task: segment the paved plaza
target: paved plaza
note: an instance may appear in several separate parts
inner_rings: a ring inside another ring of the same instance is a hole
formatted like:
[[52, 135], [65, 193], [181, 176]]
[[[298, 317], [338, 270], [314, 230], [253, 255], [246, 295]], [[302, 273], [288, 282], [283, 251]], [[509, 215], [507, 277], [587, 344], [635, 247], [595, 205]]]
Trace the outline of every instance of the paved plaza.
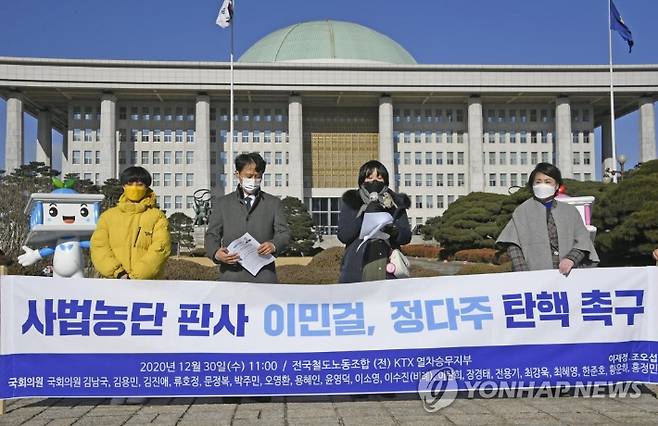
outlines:
[[110, 405], [109, 399], [34, 399], [6, 400], [6, 414], [0, 417], [0, 425], [60, 426], [75, 425], [109, 426], [154, 424], [159, 425], [337, 425], [395, 425], [452, 424], [456, 425], [531, 424], [541, 425], [562, 424], [658, 424], [658, 402], [655, 391], [657, 386], [644, 389], [639, 397], [611, 398], [607, 397], [591, 398], [574, 397], [542, 398], [470, 399], [460, 397], [451, 405], [435, 413], [427, 413], [416, 395], [399, 395], [391, 396], [373, 395], [366, 397], [337, 396], [331, 397], [279, 397], [267, 402], [250, 398], [152, 398], [142, 405]]

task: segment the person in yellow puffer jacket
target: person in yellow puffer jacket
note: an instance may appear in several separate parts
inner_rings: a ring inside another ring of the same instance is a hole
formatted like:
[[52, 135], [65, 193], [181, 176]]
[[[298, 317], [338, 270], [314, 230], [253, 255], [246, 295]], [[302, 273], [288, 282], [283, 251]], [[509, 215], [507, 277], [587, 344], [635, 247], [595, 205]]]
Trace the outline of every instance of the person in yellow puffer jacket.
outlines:
[[171, 251], [171, 243], [167, 217], [156, 206], [155, 193], [150, 189], [151, 177], [148, 171], [142, 167], [132, 166], [121, 172], [120, 179], [124, 191], [116, 206], [104, 212], [100, 217], [95, 231], [91, 238], [90, 254], [93, 265], [102, 276], [108, 278], [133, 279], [154, 279], [160, 277], [165, 263]]

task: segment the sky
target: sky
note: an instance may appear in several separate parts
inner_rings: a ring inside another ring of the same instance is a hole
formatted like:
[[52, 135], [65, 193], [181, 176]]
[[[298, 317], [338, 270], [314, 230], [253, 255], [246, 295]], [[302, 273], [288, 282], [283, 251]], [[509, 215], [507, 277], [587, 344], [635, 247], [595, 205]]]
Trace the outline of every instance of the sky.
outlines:
[[[235, 0], [235, 53], [237, 58], [256, 41], [273, 31], [298, 22], [326, 19], [350, 21], [369, 27], [387, 35], [403, 46], [422, 64], [608, 64], [608, 0], [408, 0], [404, 2], [388, 0]], [[100, 1], [78, 0], [2, 0], [0, 4], [0, 56], [107, 59], [180, 60], [229, 61], [229, 32], [214, 25], [220, 0], [122, 0]], [[633, 34], [635, 45], [632, 53], [628, 54], [626, 43], [613, 32], [614, 63], [619, 64], [658, 64], [658, 0], [615, 0], [616, 5]], [[635, 165], [639, 158], [639, 118], [636, 112], [617, 120], [617, 153], [628, 156], [627, 167]], [[25, 117], [26, 160], [34, 160], [36, 133], [36, 119]], [[0, 165], [4, 165], [6, 105], [0, 98]], [[61, 135], [54, 133], [55, 168], [60, 167]], [[600, 156], [600, 129], [596, 129], [596, 157]], [[600, 161], [597, 157], [597, 175], [600, 176]]]

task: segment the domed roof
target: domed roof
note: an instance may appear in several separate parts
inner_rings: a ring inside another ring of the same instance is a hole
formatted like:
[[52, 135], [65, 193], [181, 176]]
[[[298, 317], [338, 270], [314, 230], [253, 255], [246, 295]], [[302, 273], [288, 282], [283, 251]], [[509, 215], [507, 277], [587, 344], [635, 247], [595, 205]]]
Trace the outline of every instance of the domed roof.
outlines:
[[376, 31], [358, 24], [340, 21], [324, 20], [299, 23], [275, 31], [267, 35], [251, 46], [240, 58], [239, 62], [301, 62], [324, 63], [377, 63], [400, 64], [416, 64], [415, 60], [405, 49], [392, 39]]

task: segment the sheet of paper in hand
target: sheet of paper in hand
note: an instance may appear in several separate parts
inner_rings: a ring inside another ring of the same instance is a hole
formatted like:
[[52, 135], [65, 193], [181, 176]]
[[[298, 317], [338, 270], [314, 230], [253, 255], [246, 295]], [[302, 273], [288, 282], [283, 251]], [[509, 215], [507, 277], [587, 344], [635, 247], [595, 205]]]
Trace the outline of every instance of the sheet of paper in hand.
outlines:
[[257, 251], [260, 244], [257, 240], [248, 233], [246, 233], [239, 238], [232, 241], [227, 248], [230, 253], [237, 253], [240, 257], [239, 263], [250, 273], [255, 276], [264, 266], [269, 264], [275, 260], [275, 257], [271, 255], [259, 255]]
[[367, 240], [375, 238], [376, 239], [388, 239], [389, 235], [381, 231], [381, 228], [388, 224], [393, 223], [393, 218], [391, 214], [386, 212], [375, 212], [373, 213], [364, 213], [362, 225], [359, 238], [364, 240], [358, 245], [357, 252]]

